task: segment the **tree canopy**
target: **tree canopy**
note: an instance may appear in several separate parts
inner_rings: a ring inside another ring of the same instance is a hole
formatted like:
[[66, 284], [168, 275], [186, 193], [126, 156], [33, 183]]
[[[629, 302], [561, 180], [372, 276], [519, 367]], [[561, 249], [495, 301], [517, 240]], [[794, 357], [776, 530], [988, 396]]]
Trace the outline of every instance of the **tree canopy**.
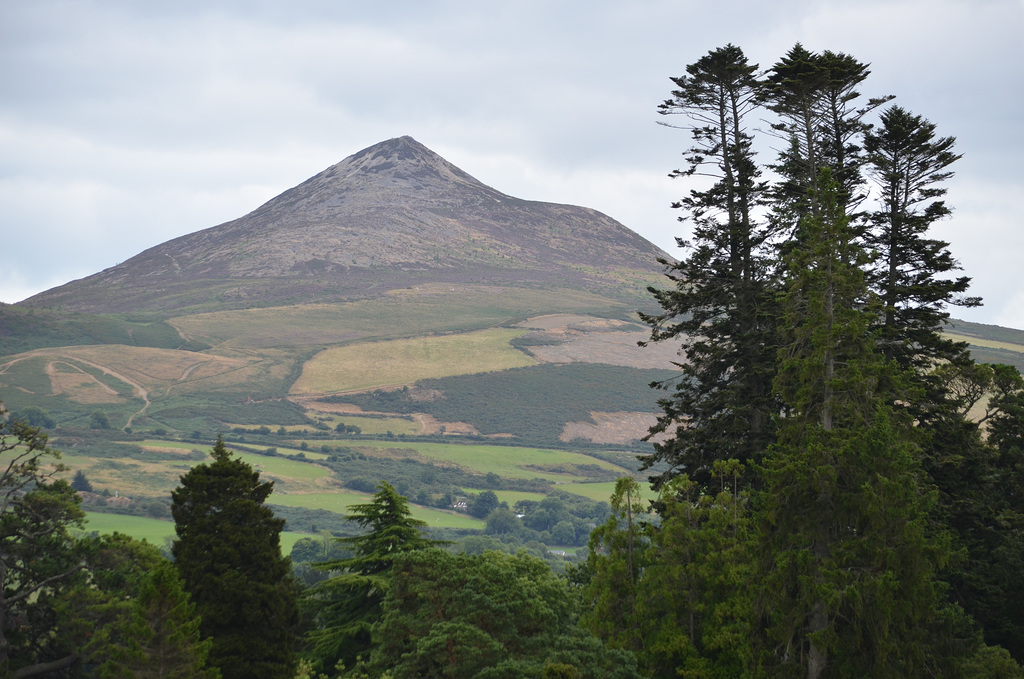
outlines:
[[181, 478], [180, 486], [172, 492], [172, 510], [177, 538], [171, 549], [177, 569], [202, 619], [202, 635], [213, 640], [209, 661], [225, 677], [275, 679], [293, 676], [295, 632], [298, 621], [297, 593], [290, 576], [290, 561], [280, 553], [280, 533], [284, 524], [264, 503], [273, 489], [273, 482], [261, 482], [259, 473], [242, 460], [232, 457], [219, 436], [208, 463], [197, 465]]
[[383, 601], [390, 584], [390, 573], [397, 558], [404, 553], [424, 549], [439, 543], [425, 537], [422, 532], [426, 524], [411, 517], [407, 499], [386, 482], [380, 481], [371, 502], [349, 506], [351, 513], [347, 518], [365, 531], [354, 537], [338, 538], [337, 542], [353, 551], [353, 556], [316, 563], [316, 568], [330, 573], [330, 577], [314, 586], [304, 597], [304, 605], [314, 622], [306, 637], [311, 655], [315, 660], [314, 667], [320, 671], [330, 671], [338, 665], [351, 668], [360, 656], [367, 656], [373, 647], [372, 626], [380, 620]]
[[[1020, 562], [1022, 498], [1004, 491], [1019, 486], [1020, 383], [1011, 367], [975, 365], [963, 345], [942, 336], [950, 307], [979, 305], [946, 242], [929, 233], [937, 221], [949, 215], [944, 184], [958, 158], [953, 137], [938, 137], [934, 123], [889, 102], [893, 96], [861, 97], [869, 66], [842, 52], [813, 52], [799, 43], [763, 72], [735, 46], [715, 49], [686, 67], [658, 112], [681, 117], [693, 143], [682, 152], [688, 168], [670, 173], [693, 187], [674, 205], [690, 228], [679, 261], [666, 263], [667, 288], [650, 288], [662, 312], [645, 315], [653, 342], [680, 342], [679, 378], [656, 385], [669, 390], [651, 434], [654, 451], [644, 461], [662, 495], [655, 505], [661, 518], [636, 535], [619, 517], [594, 534], [588, 590], [591, 628], [609, 643], [633, 649], [652, 673], [694, 672], [707, 677], [766, 673], [773, 676], [967, 676], [1001, 664], [1004, 656], [982, 643], [1000, 643], [1019, 656], [1021, 628], [1007, 619], [1005, 602], [1016, 601], [1007, 565]], [[715, 499], [715, 469], [736, 464], [734, 497]], [[755, 155], [758, 130], [774, 138], [778, 156], [765, 164]], [[727, 573], [748, 573], [754, 588], [721, 587]], [[733, 526], [713, 528], [714, 507], [733, 507]], [[719, 563], [689, 545], [707, 545], [730, 561]], [[724, 655], [716, 640], [726, 636], [741, 646]], [[648, 616], [677, 621], [675, 635]], [[987, 397], [990, 410], [973, 419]], [[680, 591], [668, 597], [668, 582]]]

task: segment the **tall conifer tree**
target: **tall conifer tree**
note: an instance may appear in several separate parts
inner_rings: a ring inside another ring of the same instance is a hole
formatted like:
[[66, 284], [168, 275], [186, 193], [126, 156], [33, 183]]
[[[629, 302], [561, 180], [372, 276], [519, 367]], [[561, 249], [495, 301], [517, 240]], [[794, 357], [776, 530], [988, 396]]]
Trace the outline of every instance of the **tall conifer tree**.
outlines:
[[763, 505], [759, 517], [763, 538], [763, 610], [769, 666], [798, 665], [809, 679], [827, 676], [927, 677], [942, 654], [927, 652], [942, 614], [936, 572], [946, 558], [945, 546], [928, 536], [926, 514], [930, 497], [919, 485], [920, 474], [910, 424], [890, 411], [891, 394], [884, 392], [900, 382], [899, 374], [876, 350], [869, 329], [872, 302], [861, 266], [865, 263], [842, 205], [843, 191], [826, 167], [820, 174], [818, 215], [805, 217], [801, 228], [804, 238], [792, 251], [785, 303], [787, 334], [775, 387], [789, 415], [780, 424], [778, 441], [765, 461]]
[[401, 495], [387, 482], [381, 481], [370, 503], [350, 506], [351, 514], [347, 518], [360, 526], [366, 532], [351, 538], [339, 538], [338, 542], [356, 552], [350, 557], [317, 563], [314, 567], [331, 573], [331, 577], [317, 585], [305, 596], [304, 605], [312, 614], [314, 626], [307, 636], [315, 666], [324, 671], [331, 671], [339, 662], [350, 669], [361, 655], [365, 661], [373, 647], [371, 629], [380, 619], [389, 577], [395, 561], [403, 553], [422, 549], [445, 543], [424, 537], [425, 522], [412, 518], [407, 499]]
[[201, 632], [213, 640], [209, 661], [225, 679], [289, 679], [293, 674], [295, 627], [298, 622], [297, 592], [290, 578], [290, 561], [280, 553], [280, 534], [285, 520], [276, 518], [265, 502], [273, 490], [273, 482], [261, 482], [259, 473], [242, 460], [232, 457], [220, 436], [211, 452], [212, 462], [198, 465], [182, 476], [180, 486], [172, 492], [172, 511], [178, 536], [171, 549], [180, 575], [202, 619]]
[[688, 251], [680, 261], [665, 265], [673, 287], [667, 290], [651, 289], [664, 311], [643, 318], [652, 328], [651, 341], [682, 340], [684, 359], [677, 364], [682, 374], [672, 387], [673, 395], [660, 401], [663, 412], [651, 433], [669, 435], [668, 439], [654, 444], [654, 453], [644, 462], [647, 468], [664, 462], [669, 468], [655, 480], [659, 485], [684, 469], [692, 480], [708, 485], [715, 459], [757, 459], [771, 439], [773, 402], [771, 392], [775, 346], [773, 297], [768, 259], [768, 228], [756, 218], [764, 189], [754, 157], [750, 126], [756, 109], [759, 86], [756, 71], [739, 48], [731, 45], [711, 52], [686, 68], [687, 75], [672, 79], [678, 89], [660, 106], [660, 113], [685, 117], [694, 143], [685, 153], [689, 168], [671, 173], [676, 177], [699, 175], [714, 179], [707, 189], [695, 189], [673, 206], [686, 212], [679, 220], [693, 222], [692, 242], [678, 241]]
[[783, 179], [772, 190], [776, 209], [785, 226], [796, 227], [802, 214], [817, 210], [817, 180], [821, 170], [827, 166], [839, 188], [839, 201], [848, 211], [864, 199], [859, 187], [864, 183], [861, 171], [864, 161], [861, 145], [862, 134], [870, 127], [864, 119], [868, 113], [890, 100], [891, 96], [871, 98], [860, 109], [854, 105], [861, 95], [856, 89], [870, 74], [867, 65], [846, 54], [827, 51], [820, 53], [811, 52], [798, 43], [769, 70], [763, 91], [765, 103], [779, 118], [771, 127], [789, 145], [774, 167]]
[[934, 124], [895, 105], [882, 112], [878, 128], [867, 133], [865, 143], [869, 165], [868, 173], [878, 190], [879, 208], [870, 214], [870, 227], [865, 235], [867, 246], [879, 253], [877, 264], [872, 270], [871, 283], [883, 305], [880, 321], [879, 346], [885, 355], [897, 361], [900, 366], [922, 374], [934, 367], [935, 362], [962, 359], [966, 344], [956, 343], [940, 335], [943, 325], [949, 317], [948, 306], [979, 306], [980, 298], [964, 296], [971, 280], [967, 277], [948, 278], [948, 274], [960, 268], [948, 249], [948, 243], [929, 236], [927, 232], [935, 222], [949, 215], [951, 211], [941, 198], [947, 192], [941, 183], [953, 176], [949, 168], [961, 156], [952, 151], [956, 140], [951, 137], [936, 138]]

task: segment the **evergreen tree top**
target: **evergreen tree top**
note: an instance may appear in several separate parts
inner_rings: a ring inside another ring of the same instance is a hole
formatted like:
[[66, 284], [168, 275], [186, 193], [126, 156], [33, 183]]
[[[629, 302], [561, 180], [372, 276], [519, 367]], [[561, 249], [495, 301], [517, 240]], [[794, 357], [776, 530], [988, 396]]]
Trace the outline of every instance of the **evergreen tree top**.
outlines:
[[225, 512], [230, 510], [234, 513], [244, 512], [239, 503], [263, 505], [273, 490], [273, 481], [260, 481], [260, 473], [244, 460], [233, 457], [219, 435], [217, 441], [210, 453], [213, 460], [196, 466], [181, 477], [181, 485], [172, 492], [172, 514], [178, 526], [178, 533], [205, 519], [216, 520]]
[[338, 542], [351, 545], [357, 554], [351, 558], [329, 563], [330, 568], [344, 567], [352, 572], [364, 575], [371, 575], [389, 570], [396, 555], [402, 552], [417, 550], [446, 543], [425, 538], [422, 531], [428, 524], [412, 517], [407, 498], [398, 493], [388, 482], [380, 481], [377, 486], [377, 491], [369, 503], [348, 506], [352, 513], [346, 518], [358, 524], [368, 532], [364, 534], [348, 538], [340, 538]]

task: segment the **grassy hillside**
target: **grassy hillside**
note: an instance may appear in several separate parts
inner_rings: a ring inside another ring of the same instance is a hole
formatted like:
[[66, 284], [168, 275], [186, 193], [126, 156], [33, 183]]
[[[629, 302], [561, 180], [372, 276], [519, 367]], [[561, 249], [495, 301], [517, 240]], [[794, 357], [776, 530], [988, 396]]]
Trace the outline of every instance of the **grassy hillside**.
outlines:
[[633, 312], [633, 308], [613, 299], [571, 289], [447, 284], [427, 285], [393, 291], [373, 299], [337, 304], [315, 304], [216, 312], [174, 317], [170, 322], [185, 336], [220, 348], [254, 350], [270, 347], [300, 347], [334, 345], [360, 340], [409, 338], [437, 333], [464, 332], [503, 325], [511, 321], [544, 314], [563, 313], [587, 313], [624, 317]]
[[944, 334], [954, 340], [967, 342], [970, 346], [970, 352], [975, 361], [983, 363], [1000, 363], [1014, 366], [1024, 374], [1024, 331], [996, 326], [955, 320], [949, 323]]
[[[380, 480], [386, 480], [412, 499], [412, 514], [443, 535], [462, 535], [483, 530], [485, 523], [452, 505], [491, 490], [510, 505], [520, 501], [533, 506], [552, 495], [571, 508], [577, 544], [584, 544], [589, 528], [603, 520], [615, 478], [632, 473], [636, 459], [626, 453], [587, 454], [579, 451], [495, 445], [465, 441], [437, 442], [412, 441], [389, 438], [321, 438], [314, 441], [318, 448], [315, 452], [307, 439], [296, 439], [291, 431], [278, 434], [256, 432], [228, 438], [227, 447], [275, 485], [268, 502], [285, 521], [290, 533], [281, 539], [286, 552], [302, 533], [349, 533], [353, 528], [343, 519], [350, 505], [365, 503]], [[173, 523], [169, 522], [170, 492], [189, 468], [208, 460], [209, 442], [154, 437], [126, 440], [122, 433], [96, 431], [86, 436], [59, 436], [54, 443], [65, 450], [62, 461], [69, 469], [61, 475], [68, 477], [82, 471], [94, 489], [84, 497], [89, 517], [86, 531], [123, 532], [162, 545], [173, 533]], [[542, 529], [530, 538], [547, 542], [554, 539]]]
[[422, 380], [413, 389], [338, 396], [327, 400], [351, 403], [365, 410], [402, 413], [425, 412], [442, 421], [470, 423], [482, 435], [512, 434], [518, 440], [549, 445], [557, 444], [567, 422], [591, 421], [591, 412], [656, 412], [659, 393], [648, 386], [652, 381], [668, 379], [675, 375], [675, 371], [632, 368], [599, 364], [574, 363], [562, 365], [538, 365], [491, 373]]
[[[98, 530], [118, 530], [159, 540], [168, 533], [169, 494], [184, 471], [204, 460], [215, 435], [225, 432], [231, 448], [276, 485], [271, 502], [292, 529], [346, 531], [346, 506], [365, 499], [379, 480], [387, 480], [413, 500], [415, 515], [441, 531], [479, 531], [483, 522], [451, 508], [452, 499], [492, 490], [508, 503], [533, 502], [563, 491], [583, 504], [607, 501], [616, 477], [636, 473], [643, 416], [655, 412], [659, 393], [647, 384], [676, 376], [668, 367], [676, 357], [672, 347], [636, 350], [643, 329], [631, 324], [631, 310], [617, 301], [578, 291], [454, 284], [397, 290], [374, 300], [197, 314], [167, 319], [78, 315], [0, 308], [1, 347], [23, 349], [0, 359], [0, 398], [13, 410], [36, 406], [55, 418], [54, 445], [65, 452], [68, 474], [81, 469], [99, 491], [120, 497], [117, 507], [96, 499], [88, 508]], [[958, 322], [947, 330], [952, 338], [969, 342], [976, 359], [1024, 366], [1024, 331]], [[618, 427], [634, 445], [599, 445], [566, 437], [572, 423]], [[90, 429], [97, 411], [109, 419], [111, 430]], [[338, 425], [349, 425], [349, 434], [335, 432]]]
[[103, 344], [176, 349], [200, 350], [207, 347], [201, 344], [188, 342], [179, 335], [176, 329], [164, 321], [157, 318], [84, 314], [51, 310], [26, 308], [0, 303], [0, 357], [7, 356], [42, 348]]
[[397, 384], [406, 384], [423, 379], [506, 370], [536, 364], [535, 360], [511, 346], [510, 341], [528, 332], [524, 329], [497, 328], [473, 332], [412, 339], [353, 344], [326, 350], [304, 364], [301, 375], [290, 390], [293, 394], [326, 393], [359, 390]]

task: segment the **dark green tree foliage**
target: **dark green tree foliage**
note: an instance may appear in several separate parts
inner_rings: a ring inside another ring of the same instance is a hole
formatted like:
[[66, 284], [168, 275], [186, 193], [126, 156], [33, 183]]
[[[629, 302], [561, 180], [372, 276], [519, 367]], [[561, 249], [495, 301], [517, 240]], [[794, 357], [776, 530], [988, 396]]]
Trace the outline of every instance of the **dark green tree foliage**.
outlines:
[[575, 606], [565, 582], [559, 579], [543, 561], [524, 554], [511, 556], [491, 551], [475, 556], [448, 553], [435, 548], [403, 553], [396, 560], [384, 606], [384, 617], [374, 633], [380, 641], [369, 660], [372, 677], [386, 670], [396, 679], [423, 677], [474, 677], [481, 679], [557, 676], [626, 678], [638, 676], [633, 659], [626, 653], [606, 649], [575, 626]]
[[950, 210], [940, 198], [947, 192], [940, 184], [953, 175], [948, 167], [961, 157], [952, 151], [956, 140], [951, 137], [936, 138], [934, 124], [893, 105], [881, 114], [879, 128], [865, 134], [865, 147], [869, 164], [868, 173], [878, 190], [880, 207], [870, 214], [870, 226], [865, 235], [866, 246], [880, 254], [871, 274], [871, 287], [878, 293], [883, 306], [878, 343], [884, 354], [893, 359], [903, 368], [925, 371], [936, 361], [962, 359], [967, 346], [942, 337], [941, 330], [948, 317], [947, 305], [979, 306], [980, 298], [964, 296], [970, 281], [968, 277], [949, 278], [947, 274], [959, 268], [949, 251], [947, 242], [928, 237], [927, 233], [934, 223], [950, 214]]
[[868, 329], [872, 308], [838, 185], [827, 168], [820, 175], [818, 216], [806, 215], [802, 229], [804, 240], [791, 252], [791, 277], [784, 302], [788, 332], [775, 387], [789, 414], [780, 424], [779, 439], [765, 460], [762, 522], [762, 604], [767, 666], [797, 665], [811, 679], [823, 676], [931, 676], [943, 664], [940, 591], [935, 574], [948, 557], [948, 546], [928, 535], [929, 494], [919, 486], [920, 471], [911, 424], [896, 417], [889, 407], [899, 376], [876, 350]]
[[1019, 661], [1024, 660], [1024, 620], [1019, 613], [1024, 607], [1024, 591], [1020, 586], [1020, 574], [1024, 568], [1024, 381], [1015, 368], [1001, 365], [974, 367], [961, 407], [969, 407], [989, 395], [984, 421], [987, 431], [987, 442], [983, 441], [975, 428], [965, 428], [970, 438], [961, 455], [941, 458], [941, 464], [933, 460], [933, 477], [938, 479], [941, 517], [956, 531], [960, 545], [967, 550], [967, 559], [949, 575], [955, 598], [983, 627], [986, 643], [1002, 645]]
[[487, 490], [475, 497], [471, 498], [467, 505], [468, 512], [474, 517], [484, 519], [493, 511], [498, 508], [500, 503], [498, 497], [493, 491]]
[[84, 516], [77, 495], [65, 481], [52, 479], [54, 474], [66, 470], [53, 460], [60, 454], [47, 447], [47, 435], [20, 419], [0, 420], [0, 675], [17, 678], [42, 676], [68, 668], [80, 658], [77, 649], [62, 626], [58, 610], [58, 603], [84, 579], [82, 554], [70, 536], [70, 530], [81, 527]]
[[[1024, 500], [1019, 439], [1024, 423], [1020, 407], [1022, 384], [1017, 370], [1009, 366], [977, 364], [960, 360], [942, 364], [927, 376], [941, 400], [929, 405], [928, 417], [916, 428], [924, 444], [921, 456], [922, 466], [937, 491], [937, 501], [931, 515], [934, 523], [952, 532], [956, 548], [963, 551], [965, 558], [954, 560], [942, 576], [950, 585], [951, 597], [981, 626], [987, 643], [1005, 646], [1016, 658], [1024, 658], [1024, 627], [1017, 612], [1022, 602], [1018, 582], [1024, 554], [1021, 536], [1024, 529]], [[984, 411], [981, 421], [989, 437], [971, 415], [972, 411]]]
[[639, 484], [629, 476], [618, 479], [611, 500], [612, 514], [605, 523], [591, 532], [587, 565], [590, 578], [582, 594], [587, 606], [580, 623], [611, 647], [636, 652], [643, 651], [642, 621], [638, 607], [638, 588], [641, 575], [648, 559], [649, 543], [646, 527], [649, 520], [649, 510], [643, 507]]
[[82, 470], [77, 470], [70, 485], [74, 490], [84, 492], [93, 492], [93, 487]]
[[752, 538], [745, 494], [740, 492], [738, 481], [743, 469], [737, 460], [716, 462], [714, 472], [720, 483], [718, 494], [704, 494], [684, 475], [673, 479], [662, 487], [659, 503], [662, 522], [651, 534], [649, 564], [641, 578], [638, 595], [644, 630], [644, 649], [639, 655], [641, 667], [651, 676], [738, 677], [750, 666], [752, 551]]
[[839, 188], [839, 202], [845, 209], [859, 203], [863, 197], [859, 190], [863, 182], [861, 168], [864, 162], [859, 140], [869, 126], [863, 119], [868, 113], [893, 97], [871, 98], [863, 108], [855, 108], [854, 103], [861, 95], [856, 89], [870, 73], [866, 65], [846, 54], [827, 51], [820, 53], [811, 52], [798, 43], [769, 70], [763, 90], [763, 100], [779, 118], [771, 127], [788, 145], [774, 168], [783, 178], [771, 191], [778, 214], [789, 227], [796, 226], [803, 215], [816, 210], [817, 199], [816, 190], [818, 175], [823, 168], [830, 167]]
[[9, 420], [18, 420], [31, 427], [44, 428], [50, 429], [56, 426], [56, 422], [49, 414], [46, 410], [35, 406], [28, 406], [17, 411], [9, 413]]
[[524, 527], [522, 522], [513, 511], [507, 508], [498, 508], [490, 513], [486, 521], [486, 526], [485, 533], [491, 535], [517, 535], [521, 533]]
[[[761, 616], [748, 620], [763, 655], [747, 672], [844, 676], [982, 675], [1003, 670], [1005, 655], [979, 644], [979, 633], [957, 603], [985, 627], [985, 639], [1020, 653], [1019, 592], [1008, 575], [1024, 564], [1018, 520], [1021, 515], [1019, 434], [1023, 415], [1009, 371], [974, 364], [959, 345], [940, 336], [949, 305], [975, 306], [946, 243], [928, 236], [933, 223], [948, 214], [942, 184], [956, 158], [952, 138], [938, 138], [932, 124], [895, 106], [883, 112], [876, 131], [866, 117], [892, 97], [861, 101], [858, 90], [869, 74], [867, 65], [841, 53], [809, 51], [798, 43], [757, 82], [750, 71], [751, 103], [774, 113], [773, 133], [784, 140], [771, 185], [755, 185], [754, 215], [769, 209], [760, 241], [759, 296], [750, 296], [760, 314], [755, 326], [731, 323], [744, 316], [742, 295], [734, 294], [728, 268], [736, 231], [725, 184], [726, 137], [702, 147], [729, 118], [726, 109], [716, 118], [697, 84], [708, 63], [738, 50], [719, 49], [692, 65], [662, 109], [706, 118], [692, 129], [698, 144], [690, 153], [691, 175], [707, 160], [719, 168], [713, 189], [697, 190], [679, 204], [693, 220], [695, 247], [669, 274], [670, 289], [654, 293], [665, 312], [647, 317], [653, 342], [681, 337], [687, 360], [677, 392], [660, 402], [663, 413], [651, 435], [665, 434], [646, 463], [668, 465], [653, 481], [662, 485], [684, 473], [707, 494], [714, 462], [732, 458], [757, 462], [770, 450], [753, 481], [758, 491], [751, 519], [759, 530], [760, 579], [769, 584], [754, 602]], [[697, 669], [691, 660], [709, 661], [695, 617], [693, 639], [676, 646], [665, 667]], [[697, 609], [678, 599], [657, 613], [666, 618], [726, 605], [712, 593], [696, 596]], [[989, 440], [969, 413], [992, 390]], [[756, 427], [735, 426], [753, 404], [771, 417], [761, 437]], [[647, 571], [668, 568], [654, 534]], [[658, 636], [650, 631], [629, 637], [644, 657]], [[775, 386], [764, 392], [737, 389], [754, 384]], [[701, 533], [674, 537], [684, 546]], [[658, 506], [665, 519], [671, 506], [663, 499]], [[749, 177], [759, 176], [751, 154]], [[944, 595], [939, 573], [951, 586]], [[994, 387], [1000, 374], [1007, 389]]]
[[105, 430], [111, 428], [109, 417], [104, 411], [97, 410], [90, 414], [90, 429], [101, 429]]
[[81, 650], [86, 665], [97, 665], [96, 675], [103, 678], [215, 679], [219, 674], [206, 668], [206, 660], [212, 641], [200, 639], [200, 621], [173, 564], [167, 561], [155, 547], [116, 533], [111, 536], [85, 539], [83, 547], [87, 556], [89, 583], [73, 591], [63, 604], [65, 616], [71, 620], [75, 636], [83, 640]]
[[674, 387], [673, 395], [658, 402], [663, 411], [651, 434], [669, 433], [670, 438], [654, 443], [654, 453], [645, 460], [645, 468], [667, 463], [668, 469], [655, 480], [660, 484], [685, 469], [692, 480], [707, 485], [715, 459], [758, 459], [772, 437], [771, 413], [776, 409], [771, 393], [775, 350], [774, 299], [770, 279], [769, 229], [755, 218], [765, 190], [754, 157], [750, 131], [759, 90], [755, 65], [748, 64], [742, 50], [731, 45], [711, 52], [687, 68], [687, 75], [672, 79], [678, 89], [659, 108], [660, 113], [686, 117], [694, 145], [685, 152], [689, 169], [672, 173], [672, 177], [707, 176], [714, 180], [708, 189], [695, 189], [673, 206], [686, 212], [679, 220], [693, 222], [692, 242], [678, 242], [689, 251], [679, 262], [665, 263], [672, 288], [651, 290], [664, 312], [642, 318], [652, 326], [651, 341], [682, 340], [685, 359], [677, 364], [681, 373], [673, 384], [661, 383], [663, 388]]
[[331, 671], [339, 662], [346, 667], [352, 667], [360, 655], [367, 656], [373, 645], [371, 629], [381, 616], [381, 608], [388, 585], [388, 578], [396, 558], [404, 552], [421, 550], [439, 543], [423, 536], [422, 530], [427, 524], [411, 517], [407, 499], [399, 494], [390, 484], [381, 481], [371, 502], [348, 507], [352, 513], [347, 518], [360, 526], [366, 532], [354, 537], [337, 539], [338, 543], [351, 549], [354, 556], [317, 563], [316, 568], [333, 573], [331, 577], [315, 586], [306, 596], [304, 602], [313, 619], [313, 628], [307, 636], [315, 666], [321, 671]]
[[220, 437], [211, 453], [214, 461], [194, 467], [182, 477], [180, 486], [172, 493], [172, 511], [178, 536], [171, 549], [180, 575], [202, 618], [202, 634], [214, 640], [209, 661], [226, 679], [291, 677], [294, 664], [293, 649], [298, 613], [295, 589], [291, 581], [289, 560], [281, 555], [279, 540], [284, 521], [274, 517], [272, 510], [264, 504], [273, 487], [273, 482], [263, 482], [249, 464], [232, 457]]

